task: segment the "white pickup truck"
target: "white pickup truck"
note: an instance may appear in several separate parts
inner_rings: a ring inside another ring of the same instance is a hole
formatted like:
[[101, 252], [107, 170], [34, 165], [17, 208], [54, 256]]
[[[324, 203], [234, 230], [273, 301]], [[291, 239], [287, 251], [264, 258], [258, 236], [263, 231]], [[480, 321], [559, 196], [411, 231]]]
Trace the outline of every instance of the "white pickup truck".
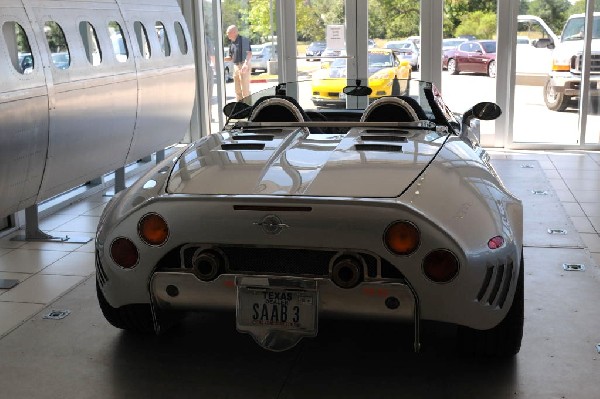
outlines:
[[[556, 111], [564, 111], [572, 98], [580, 96], [580, 89], [582, 74], [582, 63], [583, 59], [585, 14], [575, 14], [570, 16], [564, 26], [562, 34], [553, 51], [551, 69], [547, 80], [544, 86], [544, 100], [548, 109]], [[600, 79], [600, 12], [595, 12], [594, 16], [590, 76], [590, 95], [592, 99], [597, 101], [600, 95], [599, 85]]]

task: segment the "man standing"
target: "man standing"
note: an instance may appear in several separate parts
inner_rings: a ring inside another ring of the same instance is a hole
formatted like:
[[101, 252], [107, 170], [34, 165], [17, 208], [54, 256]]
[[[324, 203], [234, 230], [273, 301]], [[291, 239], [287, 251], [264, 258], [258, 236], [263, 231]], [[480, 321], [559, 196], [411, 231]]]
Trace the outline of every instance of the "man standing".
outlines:
[[249, 40], [245, 37], [239, 35], [237, 26], [232, 25], [228, 27], [226, 32], [229, 39], [231, 41], [229, 49], [229, 59], [234, 63], [234, 71], [233, 75], [236, 95], [238, 101], [250, 95], [250, 79], [251, 67], [250, 63], [252, 56], [251, 48]]

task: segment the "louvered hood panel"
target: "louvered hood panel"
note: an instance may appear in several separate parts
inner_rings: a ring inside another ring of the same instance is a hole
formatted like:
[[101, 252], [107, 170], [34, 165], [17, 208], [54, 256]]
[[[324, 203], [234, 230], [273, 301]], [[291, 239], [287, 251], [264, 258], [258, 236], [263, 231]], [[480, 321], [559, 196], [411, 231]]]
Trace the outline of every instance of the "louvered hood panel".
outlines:
[[445, 138], [433, 132], [421, 130], [401, 131], [367, 130], [363, 128], [354, 128], [344, 135], [309, 134], [305, 129], [291, 129], [287, 130], [244, 132], [211, 135], [190, 147], [177, 162], [167, 187], [169, 193], [212, 195], [289, 195], [384, 198], [398, 196], [418, 175], [436, 153]]

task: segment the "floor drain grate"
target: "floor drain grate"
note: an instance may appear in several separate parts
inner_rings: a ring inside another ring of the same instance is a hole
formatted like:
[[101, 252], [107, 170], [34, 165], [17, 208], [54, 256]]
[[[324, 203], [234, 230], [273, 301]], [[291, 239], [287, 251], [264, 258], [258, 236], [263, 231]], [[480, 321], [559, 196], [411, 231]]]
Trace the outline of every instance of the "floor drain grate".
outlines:
[[548, 234], [559, 235], [565, 235], [567, 234], [567, 230], [561, 229], [551, 229], [551, 228], [547, 230]]
[[50, 313], [43, 317], [44, 319], [59, 320], [64, 318], [68, 316], [71, 312], [70, 310], [52, 310]]
[[548, 191], [544, 190], [532, 190], [532, 193], [535, 195], [548, 195]]
[[523, 164], [522, 163], [521, 168], [534, 168], [534, 166], [530, 164]]
[[585, 271], [585, 266], [582, 264], [570, 264], [564, 263], [563, 265], [563, 269], [566, 271]]

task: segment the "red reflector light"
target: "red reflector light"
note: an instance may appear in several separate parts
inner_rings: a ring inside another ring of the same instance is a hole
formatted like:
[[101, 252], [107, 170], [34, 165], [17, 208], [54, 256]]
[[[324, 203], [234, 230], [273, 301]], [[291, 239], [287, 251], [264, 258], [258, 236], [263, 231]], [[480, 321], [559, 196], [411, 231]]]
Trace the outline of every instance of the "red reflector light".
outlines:
[[425, 258], [423, 262], [423, 273], [432, 281], [438, 283], [446, 283], [455, 278], [459, 271], [459, 262], [456, 256], [451, 251], [444, 249], [438, 249], [429, 253]]
[[504, 243], [504, 240], [502, 236], [498, 236], [491, 238], [488, 242], [488, 248], [493, 250], [502, 247]]
[[135, 267], [137, 265], [139, 258], [139, 254], [137, 249], [135, 245], [132, 241], [128, 239], [123, 237], [119, 237], [112, 242], [110, 249], [110, 254], [112, 259], [115, 263], [121, 267], [128, 269]]

